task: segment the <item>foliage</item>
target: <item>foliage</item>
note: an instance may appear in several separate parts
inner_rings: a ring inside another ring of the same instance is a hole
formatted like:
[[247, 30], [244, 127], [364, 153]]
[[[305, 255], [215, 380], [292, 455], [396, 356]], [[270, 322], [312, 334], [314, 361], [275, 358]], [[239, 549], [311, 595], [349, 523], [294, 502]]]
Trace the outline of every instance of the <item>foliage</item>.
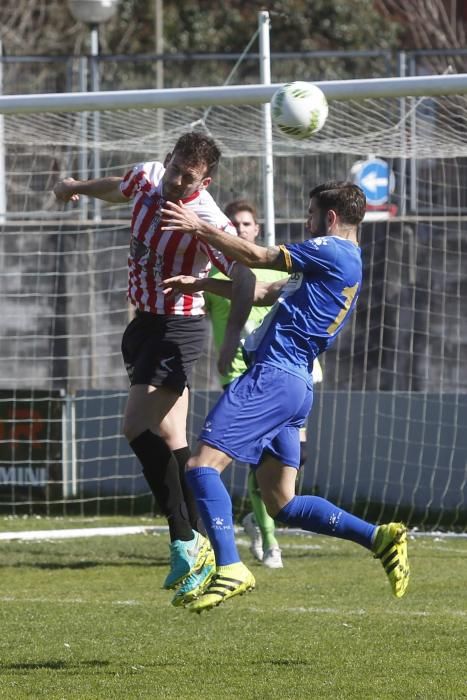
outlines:
[[[382, 49], [397, 47], [398, 22], [389, 19], [383, 20], [375, 5], [375, 0], [315, 0], [311, 3], [306, 0], [272, 0], [268, 8], [272, 19], [271, 50], [278, 51], [344, 50], [375, 48]], [[261, 0], [254, 0], [245, 4], [243, 0], [232, 0], [213, 3], [208, 0], [187, 0], [183, 3], [166, 1], [163, 6], [165, 51], [170, 52], [240, 52], [257, 29], [258, 13], [265, 6]], [[3, 0], [0, 12], [0, 35], [8, 54], [67, 54], [88, 52], [88, 30], [72, 18], [66, 0]], [[154, 2], [142, 2], [138, 0], [121, 0], [116, 16], [104, 25], [101, 32], [101, 52], [118, 54], [155, 53]]]
[[[163, 54], [187, 55], [185, 61], [164, 59], [164, 87], [176, 87], [225, 84], [234, 64], [232, 60], [189, 60], [191, 53], [242, 53], [254, 38], [248, 53], [258, 53], [258, 13], [264, 6], [260, 0], [245, 3], [241, 0], [233, 0], [214, 3], [207, 0], [186, 0], [182, 3], [165, 1], [163, 5]], [[396, 47], [399, 27], [396, 21], [384, 19], [375, 7], [376, 0], [316, 0], [312, 3], [302, 0], [272, 0], [269, 6], [271, 21], [271, 52], [296, 52], [326, 50], [392, 49]], [[75, 56], [90, 54], [90, 36], [88, 27], [73, 19], [66, 0], [3, 0], [0, 10], [0, 36], [6, 56]], [[147, 88], [156, 85], [156, 66], [150, 55], [156, 53], [155, 1], [120, 0], [116, 15], [99, 28], [100, 55], [148, 56], [147, 60], [107, 61], [101, 71], [102, 89]], [[360, 59], [316, 59], [277, 61], [274, 67], [273, 81], [289, 80], [291, 76], [306, 79], [345, 77], [373, 77], [387, 74], [387, 66], [373, 63]], [[68, 64], [40, 64], [36, 62], [25, 70], [18, 64], [10, 64], [4, 77], [5, 92], [59, 92], [77, 88], [77, 63], [70, 72]], [[259, 82], [258, 59], [247, 57], [235, 75], [235, 82]]]
[[[271, 19], [271, 51], [285, 51], [346, 50], [375, 48], [382, 49], [395, 47], [397, 43], [398, 24], [392, 21], [383, 23], [381, 16], [375, 9], [373, 0], [316, 0], [312, 3], [301, 0], [273, 0], [267, 6]], [[178, 50], [191, 51], [219, 51], [234, 52], [241, 51], [258, 22], [257, 14], [265, 6], [261, 0], [253, 0], [247, 4], [240, 0], [216, 3], [215, 9], [209, 0], [188, 0], [179, 11], [170, 6], [167, 12], [168, 22], [168, 35], [176, 39]], [[377, 37], [376, 43], [372, 37]]]
[[[467, 32], [467, 11], [462, 0], [413, 0], [409, 3], [402, 0], [270, 0], [267, 7], [271, 17], [271, 51], [276, 52], [342, 50], [464, 48]], [[222, 0], [214, 4], [209, 0], [186, 0], [182, 3], [165, 0], [163, 4], [164, 36], [164, 51], [170, 53], [197, 52], [241, 52], [257, 29], [259, 11], [264, 8], [263, 0]], [[89, 29], [73, 19], [66, 0], [3, 0], [0, 9], [0, 35], [6, 55], [64, 55], [89, 53]], [[120, 0], [116, 16], [102, 26], [100, 36], [102, 53], [122, 54], [155, 53], [155, 0]]]
[[[271, 19], [271, 52], [357, 51], [366, 50], [391, 51], [406, 48], [464, 48], [467, 32], [467, 11], [460, 0], [451, 0], [448, 7], [445, 0], [414, 0], [409, 3], [399, 0], [270, 0], [267, 8]], [[185, 62], [164, 60], [164, 84], [168, 87], [225, 83], [233, 62], [215, 60], [202, 63], [188, 60], [188, 55], [194, 53], [242, 53], [257, 31], [259, 11], [264, 8], [263, 0], [221, 0], [215, 4], [208, 0], [186, 0], [182, 3], [162, 0], [164, 54], [188, 54]], [[3, 0], [0, 9], [0, 35], [6, 55], [79, 55], [90, 53], [89, 29], [72, 18], [66, 0]], [[100, 27], [100, 53], [119, 55], [152, 54], [156, 53], [155, 0], [120, 0], [115, 17]], [[286, 61], [282, 67], [278, 65], [273, 80], [304, 79], [330, 79], [342, 77], [375, 77], [388, 74], [388, 64], [349, 58], [337, 60], [328, 58], [323, 59]], [[154, 62], [147, 61], [133, 65], [118, 63], [106, 73], [108, 83], [105, 88], [127, 85], [135, 88], [153, 86], [155, 79]], [[441, 72], [449, 70], [465, 71], [465, 64], [462, 58], [434, 58], [426, 62], [427, 72]], [[246, 60], [237, 74], [236, 81], [258, 82], [258, 60]], [[53, 89], [66, 89], [63, 78], [59, 78]], [[258, 42], [254, 41], [249, 53], [258, 51]], [[47, 75], [38, 82], [52, 79]]]
[[[394, 48], [397, 43], [398, 24], [394, 21], [382, 22], [381, 16], [374, 6], [374, 0], [316, 0], [312, 3], [302, 0], [273, 0], [268, 6], [271, 18], [271, 51], [345, 50], [370, 48], [368, 39], [372, 36], [378, 36], [376, 48]], [[258, 23], [258, 12], [264, 8], [264, 2], [256, 0], [246, 3], [241, 0], [232, 0], [213, 3], [208, 0], [187, 0], [183, 3], [164, 2], [164, 31], [165, 49], [169, 52], [241, 52], [256, 30]], [[141, 10], [141, 4], [130, 0], [123, 0], [120, 12], [122, 19], [131, 16], [133, 22], [152, 28], [151, 7], [146, 4], [146, 15]], [[141, 47], [139, 51], [153, 51], [154, 39], [146, 30], [137, 34]], [[124, 45], [120, 39], [120, 51], [135, 52], [135, 46]]]

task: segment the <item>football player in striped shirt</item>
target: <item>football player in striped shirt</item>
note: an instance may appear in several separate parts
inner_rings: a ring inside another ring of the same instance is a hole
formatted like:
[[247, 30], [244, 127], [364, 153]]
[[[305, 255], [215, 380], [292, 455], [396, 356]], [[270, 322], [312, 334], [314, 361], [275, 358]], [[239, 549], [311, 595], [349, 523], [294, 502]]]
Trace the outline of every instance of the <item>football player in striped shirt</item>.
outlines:
[[193, 365], [202, 353], [205, 330], [204, 303], [202, 291], [165, 296], [161, 287], [162, 279], [176, 275], [207, 276], [212, 264], [231, 279], [235, 291], [225, 337], [219, 358], [219, 369], [226, 372], [237, 350], [241, 331], [248, 317], [254, 292], [255, 278], [249, 269], [233, 261], [204, 241], [181, 231], [162, 229], [162, 209], [168, 201], [179, 202], [202, 220], [230, 235], [236, 236], [235, 229], [207, 191], [220, 159], [220, 150], [211, 138], [199, 132], [190, 132], [181, 136], [163, 162], [155, 161], [138, 163], [122, 177], [107, 177], [83, 181], [67, 178], [55, 184], [54, 193], [61, 202], [77, 201], [82, 194], [111, 202], [132, 202], [131, 231], [128, 261], [128, 297], [135, 310], [135, 316], [126, 329], [122, 341], [123, 358], [130, 380], [130, 389], [123, 422], [123, 431], [142, 466], [143, 473], [161, 510], [167, 518], [169, 527], [171, 567], [163, 586], [172, 590], [189, 577], [190, 585], [197, 586], [213, 571], [214, 557], [192, 494], [185, 481], [185, 465], [190, 454], [186, 430], [189, 385]]
[[[365, 212], [365, 196], [360, 188], [348, 182], [328, 182], [311, 190], [306, 228], [309, 236], [304, 242], [264, 248], [239, 238], [231, 239], [222, 231], [204, 223], [183, 205], [167, 204], [163, 212], [169, 229], [188, 231], [221, 250], [227, 255], [253, 268], [268, 268], [282, 270], [290, 275], [289, 280], [256, 284], [255, 302], [275, 303], [261, 325], [245, 341], [244, 347], [250, 363], [249, 370], [228, 387], [206, 419], [196, 454], [188, 461], [187, 481], [192, 487], [216, 556], [216, 572], [197, 598], [187, 606], [192, 612], [200, 612], [255, 587], [255, 577], [240, 560], [234, 537], [231, 499], [219, 476], [233, 458], [255, 465], [258, 484], [269, 514], [280, 522], [314, 532], [353, 541], [365, 547], [381, 560], [395, 597], [401, 598], [405, 594], [409, 577], [406, 529], [402, 522], [376, 526], [357, 517], [319, 496], [295, 496], [296, 469], [299, 465], [299, 429], [311, 409], [313, 398], [311, 371], [314, 359], [331, 345], [351, 316], [361, 287], [362, 273], [361, 253], [358, 243], [358, 229]], [[165, 282], [166, 290], [185, 290], [206, 289], [222, 294], [229, 281], [176, 278]]]

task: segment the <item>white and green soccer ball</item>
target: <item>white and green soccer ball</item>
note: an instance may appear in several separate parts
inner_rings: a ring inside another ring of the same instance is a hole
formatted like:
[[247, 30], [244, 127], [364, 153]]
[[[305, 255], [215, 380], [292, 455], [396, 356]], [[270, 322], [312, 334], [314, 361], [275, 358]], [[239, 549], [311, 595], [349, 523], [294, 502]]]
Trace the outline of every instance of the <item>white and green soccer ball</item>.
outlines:
[[286, 135], [295, 139], [305, 139], [317, 133], [325, 124], [328, 114], [328, 106], [326, 98], [321, 89], [314, 84], [300, 81], [284, 84], [275, 92], [271, 101], [271, 111], [274, 124]]

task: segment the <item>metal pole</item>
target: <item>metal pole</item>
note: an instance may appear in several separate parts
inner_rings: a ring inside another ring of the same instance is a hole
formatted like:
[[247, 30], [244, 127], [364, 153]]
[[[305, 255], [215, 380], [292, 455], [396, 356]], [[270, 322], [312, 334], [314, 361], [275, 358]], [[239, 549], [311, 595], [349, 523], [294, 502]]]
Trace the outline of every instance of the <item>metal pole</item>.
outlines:
[[[156, 54], [159, 56], [163, 54], [164, 47], [163, 32], [163, 0], [155, 0], [155, 25], [154, 29], [155, 33], [155, 46]], [[156, 62], [156, 88], [161, 90], [164, 86], [164, 67], [162, 59], [158, 58]]]
[[[99, 92], [100, 88], [98, 54], [99, 56], [99, 42], [98, 25], [94, 24], [90, 26], [91, 36], [91, 92]], [[96, 179], [101, 176], [100, 146], [100, 112], [94, 110], [93, 115], [93, 178]], [[101, 222], [101, 201], [95, 197], [94, 202], [94, 214], [93, 218], [95, 222]]]
[[76, 497], [78, 492], [77, 487], [78, 480], [77, 467], [76, 425], [76, 414], [75, 397], [63, 391], [62, 394], [62, 495], [65, 500]]
[[[161, 56], [164, 50], [163, 27], [163, 0], [155, 0], [154, 11], [154, 27], [155, 49], [157, 55]], [[156, 89], [163, 89], [164, 85], [164, 66], [162, 57], [156, 60]], [[164, 110], [161, 108], [156, 110], [156, 123], [157, 133], [159, 141], [162, 139], [163, 128], [164, 124]], [[159, 151], [161, 147], [159, 144]]]
[[94, 250], [94, 230], [90, 228], [87, 232], [88, 258], [87, 267], [88, 271], [87, 284], [87, 290], [89, 302], [89, 351], [90, 355], [89, 370], [89, 385], [91, 389], [95, 388], [97, 376], [97, 318], [96, 295], [96, 279], [95, 262], [96, 258]]
[[[88, 122], [89, 112], [82, 112], [80, 115], [80, 148], [78, 156], [78, 171], [80, 180], [85, 180], [89, 178], [88, 163]], [[83, 92], [87, 91], [88, 61], [87, 57], [79, 57], [79, 91]], [[88, 197], [80, 197], [79, 202], [79, 212], [80, 220], [87, 220], [88, 216]]]
[[[417, 212], [418, 193], [417, 172], [417, 160], [414, 153], [415, 146], [417, 142], [417, 114], [416, 101], [415, 97], [410, 99], [411, 109], [411, 131], [412, 153], [410, 160], [410, 213], [412, 214]], [[413, 56], [410, 58], [409, 71], [412, 76], [416, 71], [415, 60]]]
[[[6, 211], [7, 207], [6, 202], [6, 177], [5, 156], [4, 133], [4, 119], [3, 115], [0, 115], [0, 225], [6, 222]], [[3, 48], [1, 40], [0, 43], [0, 96], [3, 92]]]
[[[96, 377], [97, 348], [96, 341], [96, 324], [95, 275], [94, 238], [94, 230], [89, 228], [88, 235], [89, 306], [90, 320], [90, 386], [94, 388]], [[98, 54], [99, 56], [99, 42], [98, 25], [94, 23], [91, 27], [91, 92], [97, 92], [100, 88]], [[100, 112], [94, 111], [92, 125], [93, 133], [93, 178], [98, 179], [101, 175], [100, 146]], [[95, 223], [101, 222], [101, 200], [94, 198], [93, 219]]]
[[[264, 236], [266, 245], [271, 246], [275, 244], [275, 223], [274, 200], [273, 157], [272, 130], [271, 108], [270, 101], [262, 105], [264, 150], [263, 167], [263, 197], [264, 219]], [[260, 64], [260, 80], [263, 85], [271, 85], [270, 51], [269, 33], [270, 29], [270, 20], [268, 11], [262, 11], [258, 12], [259, 32]]]
[[[402, 155], [399, 159], [399, 181], [398, 185], [399, 199], [399, 214], [402, 218], [406, 215], [407, 199], [406, 183], [407, 171], [407, 158]], [[399, 101], [399, 119], [401, 134], [401, 144], [406, 143], [406, 97], [401, 97]], [[398, 56], [398, 62], [399, 76], [405, 77], [406, 73], [406, 55], [404, 51], [401, 51]], [[402, 152], [406, 152], [405, 147]]]
[[[160, 107], [169, 108], [180, 108], [213, 105], [258, 105], [270, 101], [274, 92], [285, 83], [273, 83], [269, 85], [237, 85], [206, 87], [133, 90], [104, 91], [96, 93], [55, 93], [14, 95], [0, 96], [0, 113], [7, 114], [16, 113], [75, 112], [98, 109], [113, 110], [132, 108], [137, 109]], [[324, 93], [329, 101], [338, 100], [343, 101], [387, 97], [451, 95], [467, 95], [467, 74], [397, 78], [385, 78], [356, 80], [318, 81], [314, 82]]]

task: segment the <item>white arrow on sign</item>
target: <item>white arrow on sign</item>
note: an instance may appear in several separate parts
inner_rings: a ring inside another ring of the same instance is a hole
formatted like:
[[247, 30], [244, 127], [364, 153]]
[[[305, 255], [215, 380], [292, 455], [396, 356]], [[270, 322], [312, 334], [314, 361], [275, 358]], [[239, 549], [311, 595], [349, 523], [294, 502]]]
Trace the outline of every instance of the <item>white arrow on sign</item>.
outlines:
[[388, 177], [378, 177], [376, 171], [371, 171], [361, 179], [361, 183], [365, 189], [371, 192], [376, 192], [379, 188], [383, 187], [388, 188]]

